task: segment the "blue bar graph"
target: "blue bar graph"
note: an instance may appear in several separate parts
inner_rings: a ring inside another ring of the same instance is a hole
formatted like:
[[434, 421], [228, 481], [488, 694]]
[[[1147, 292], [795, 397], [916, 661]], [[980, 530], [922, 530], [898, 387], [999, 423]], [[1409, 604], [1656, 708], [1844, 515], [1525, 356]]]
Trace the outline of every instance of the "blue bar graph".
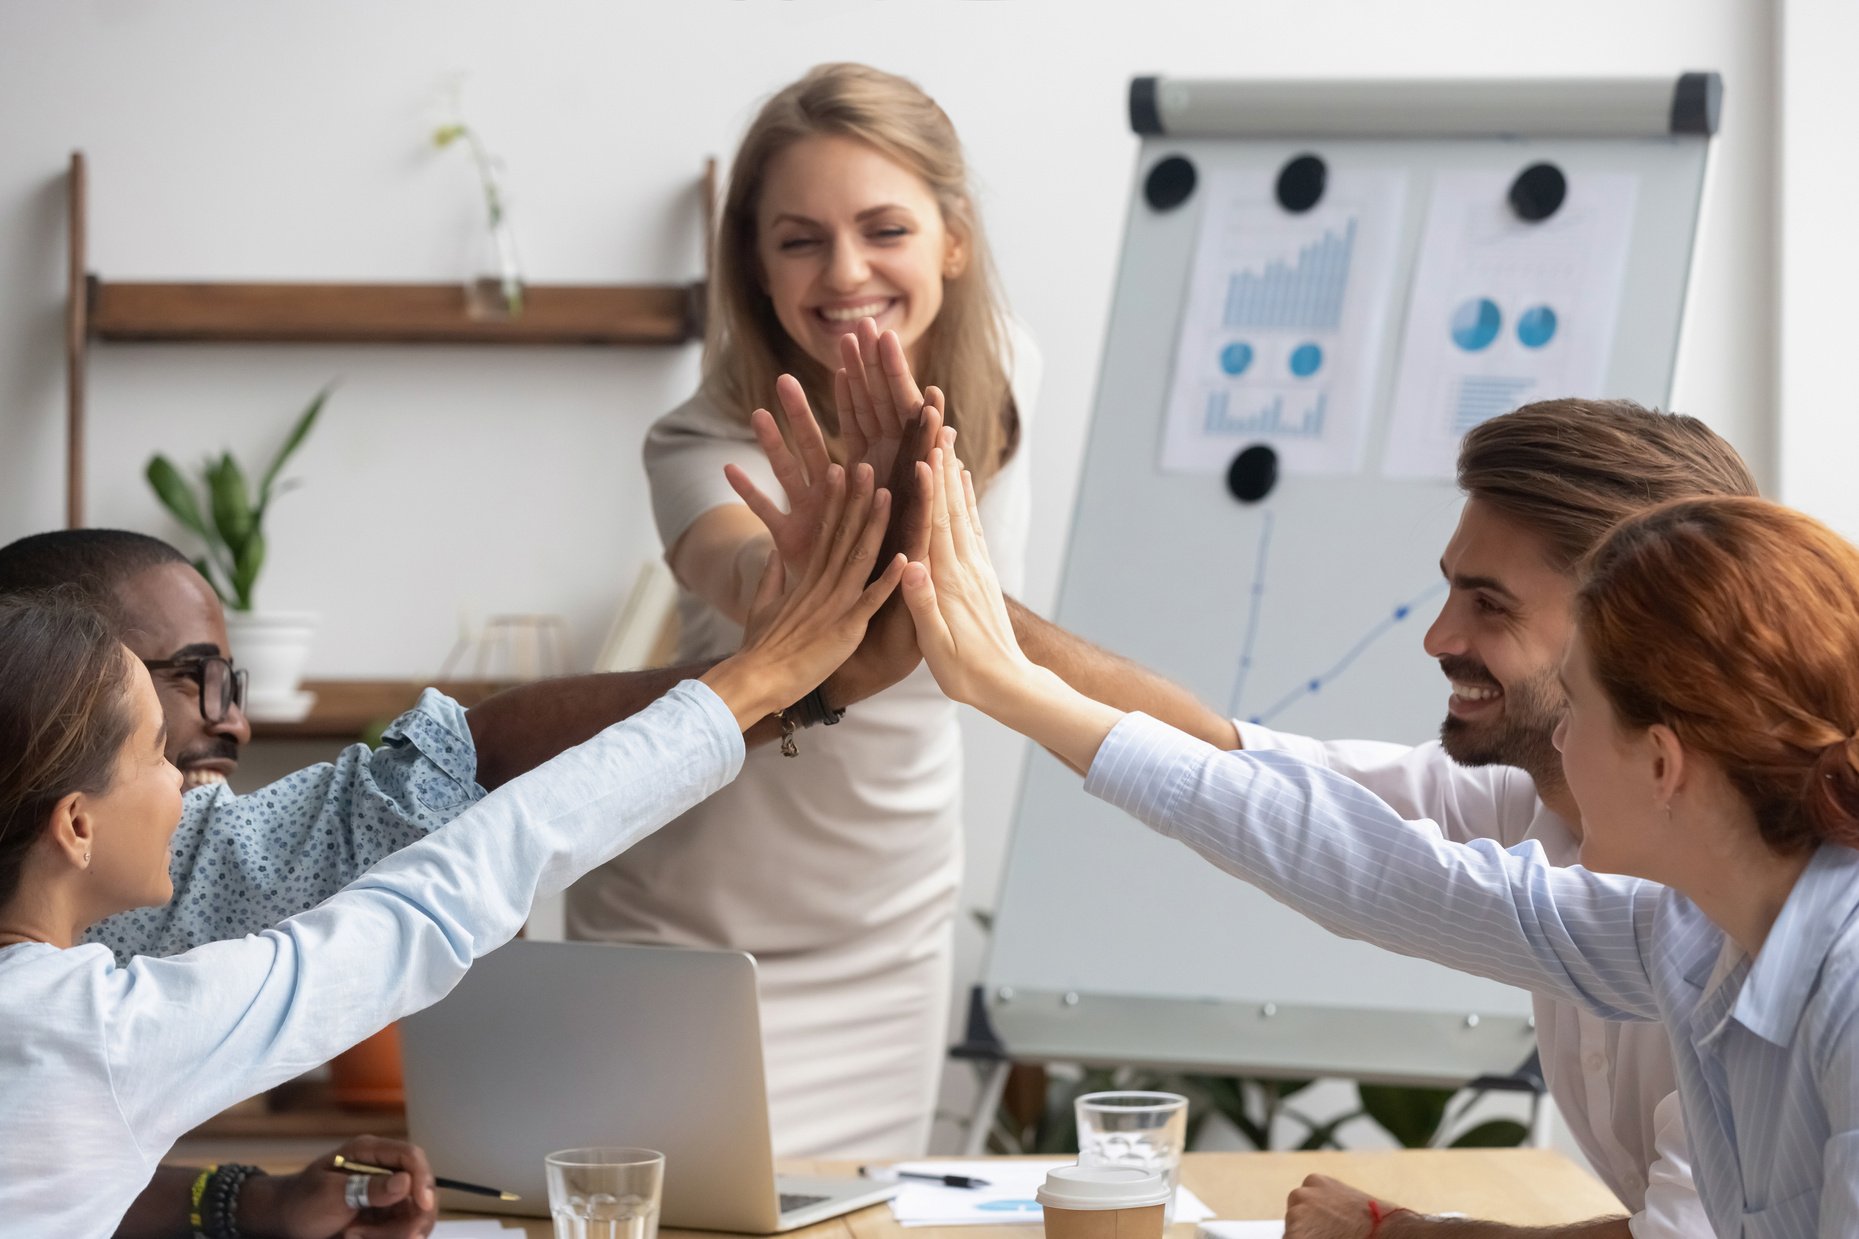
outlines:
[[1328, 395], [1321, 394], [1298, 416], [1287, 416], [1283, 394], [1251, 412], [1237, 416], [1230, 412], [1230, 393], [1223, 391], [1209, 394], [1204, 417], [1204, 432], [1210, 435], [1241, 436], [1275, 435], [1292, 438], [1320, 438], [1323, 432]]
[[1305, 330], [1335, 330], [1340, 327], [1356, 227], [1352, 218], [1341, 234], [1327, 230], [1320, 239], [1302, 247], [1294, 261], [1271, 261], [1260, 271], [1239, 271], [1229, 276], [1224, 311], [1224, 325], [1229, 328]]
[[1467, 375], [1459, 381], [1453, 420], [1454, 433], [1462, 435], [1485, 420], [1516, 408], [1520, 398], [1537, 385], [1537, 380], [1532, 378]]

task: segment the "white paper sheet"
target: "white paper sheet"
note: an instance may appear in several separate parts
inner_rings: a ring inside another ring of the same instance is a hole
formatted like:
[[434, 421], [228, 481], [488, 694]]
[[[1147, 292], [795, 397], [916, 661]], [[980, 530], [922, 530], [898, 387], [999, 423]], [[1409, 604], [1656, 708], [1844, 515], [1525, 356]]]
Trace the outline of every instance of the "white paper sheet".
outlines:
[[1286, 1226], [1282, 1219], [1271, 1220], [1219, 1220], [1202, 1222], [1197, 1231], [1198, 1239], [1282, 1239]]
[[1436, 176], [1412, 288], [1391, 413], [1384, 472], [1396, 477], [1451, 478], [1461, 436], [1476, 423], [1532, 400], [1572, 396], [1601, 398], [1617, 319], [1638, 185], [1636, 174], [1616, 173], [1569, 177], [1565, 202], [1553, 216], [1534, 224], [1520, 219], [1507, 202], [1512, 173], [1457, 172]]
[[[1076, 1158], [1044, 1160], [972, 1160], [907, 1162], [894, 1167], [919, 1173], [965, 1175], [987, 1180], [989, 1187], [977, 1189], [956, 1188], [905, 1179], [890, 1204], [896, 1221], [903, 1227], [932, 1226], [1040, 1224], [1044, 1212], [1033, 1197], [1051, 1169], [1076, 1163]], [[1178, 1188], [1174, 1221], [1196, 1223], [1212, 1216], [1212, 1210], [1185, 1186]]]
[[521, 1236], [524, 1232], [518, 1227], [506, 1227], [502, 1221], [473, 1219], [469, 1220], [439, 1221], [430, 1233], [430, 1239], [504, 1239], [508, 1236]]
[[1282, 473], [1308, 475], [1351, 473], [1360, 467], [1392, 292], [1404, 198], [1404, 172], [1332, 170], [1319, 204], [1302, 214], [1289, 213], [1275, 201], [1275, 170], [1215, 172], [1207, 177], [1200, 231], [1181, 320], [1161, 451], [1163, 471], [1221, 474], [1240, 450], [1261, 442], [1275, 448]]

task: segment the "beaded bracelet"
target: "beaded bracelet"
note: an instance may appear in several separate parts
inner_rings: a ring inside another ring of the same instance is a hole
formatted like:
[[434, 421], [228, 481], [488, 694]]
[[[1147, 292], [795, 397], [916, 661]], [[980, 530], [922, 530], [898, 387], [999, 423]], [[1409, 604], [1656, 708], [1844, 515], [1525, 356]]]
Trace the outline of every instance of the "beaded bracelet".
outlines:
[[206, 1225], [202, 1228], [209, 1239], [242, 1239], [237, 1225], [237, 1206], [242, 1187], [249, 1178], [264, 1173], [260, 1168], [251, 1165], [234, 1164], [217, 1167], [205, 1192], [200, 1215]]

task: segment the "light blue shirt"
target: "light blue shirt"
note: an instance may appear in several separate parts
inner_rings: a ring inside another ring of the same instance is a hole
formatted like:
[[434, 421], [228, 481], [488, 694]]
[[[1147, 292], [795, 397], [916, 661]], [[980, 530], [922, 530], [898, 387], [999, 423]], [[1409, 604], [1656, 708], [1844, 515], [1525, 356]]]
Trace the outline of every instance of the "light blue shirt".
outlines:
[[174, 955], [204, 943], [254, 934], [323, 901], [381, 860], [445, 824], [485, 796], [476, 779], [477, 755], [462, 706], [442, 693], [427, 688], [416, 705], [392, 723], [379, 748], [351, 744], [333, 761], [302, 769], [244, 796], [222, 786], [192, 789], [183, 798], [183, 818], [172, 840], [170, 869], [175, 895], [167, 905], [119, 914], [94, 925], [85, 940], [107, 945], [123, 965], [134, 955]]
[[1110, 732], [1088, 772], [1086, 789], [1341, 935], [1581, 1004], [1606, 1018], [1663, 1020], [1672, 1041], [1699, 1191], [1714, 1228], [1721, 1236], [1850, 1236], [1859, 1234], [1859, 852], [1827, 844], [1815, 854], [1753, 963], [1684, 896], [1652, 882], [1551, 866], [1533, 841], [1507, 851], [1491, 840], [1457, 844], [1404, 822], [1383, 801], [1350, 780], [1279, 753], [1224, 753], [1143, 715], [1128, 715]]
[[537, 896], [558, 891], [722, 787], [740, 771], [743, 741], [729, 708], [703, 684], [687, 680], [650, 707], [500, 788], [451, 823], [390, 856], [322, 904], [257, 935], [209, 944], [168, 958], [139, 957], [123, 968], [97, 943], [64, 949], [33, 942], [0, 950], [0, 1239], [103, 1239], [110, 1234], [178, 1136], [233, 1102], [294, 1077], [389, 1023], [444, 997], [474, 960], [513, 937]]

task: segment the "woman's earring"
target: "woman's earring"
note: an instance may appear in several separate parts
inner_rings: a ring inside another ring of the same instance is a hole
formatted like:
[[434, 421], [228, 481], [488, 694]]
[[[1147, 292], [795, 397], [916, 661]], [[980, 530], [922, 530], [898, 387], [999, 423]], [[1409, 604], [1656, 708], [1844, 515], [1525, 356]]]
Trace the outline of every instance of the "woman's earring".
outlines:
[[91, 855], [88, 850], [83, 857], [83, 864], [87, 867], [90, 863], [91, 859]]

